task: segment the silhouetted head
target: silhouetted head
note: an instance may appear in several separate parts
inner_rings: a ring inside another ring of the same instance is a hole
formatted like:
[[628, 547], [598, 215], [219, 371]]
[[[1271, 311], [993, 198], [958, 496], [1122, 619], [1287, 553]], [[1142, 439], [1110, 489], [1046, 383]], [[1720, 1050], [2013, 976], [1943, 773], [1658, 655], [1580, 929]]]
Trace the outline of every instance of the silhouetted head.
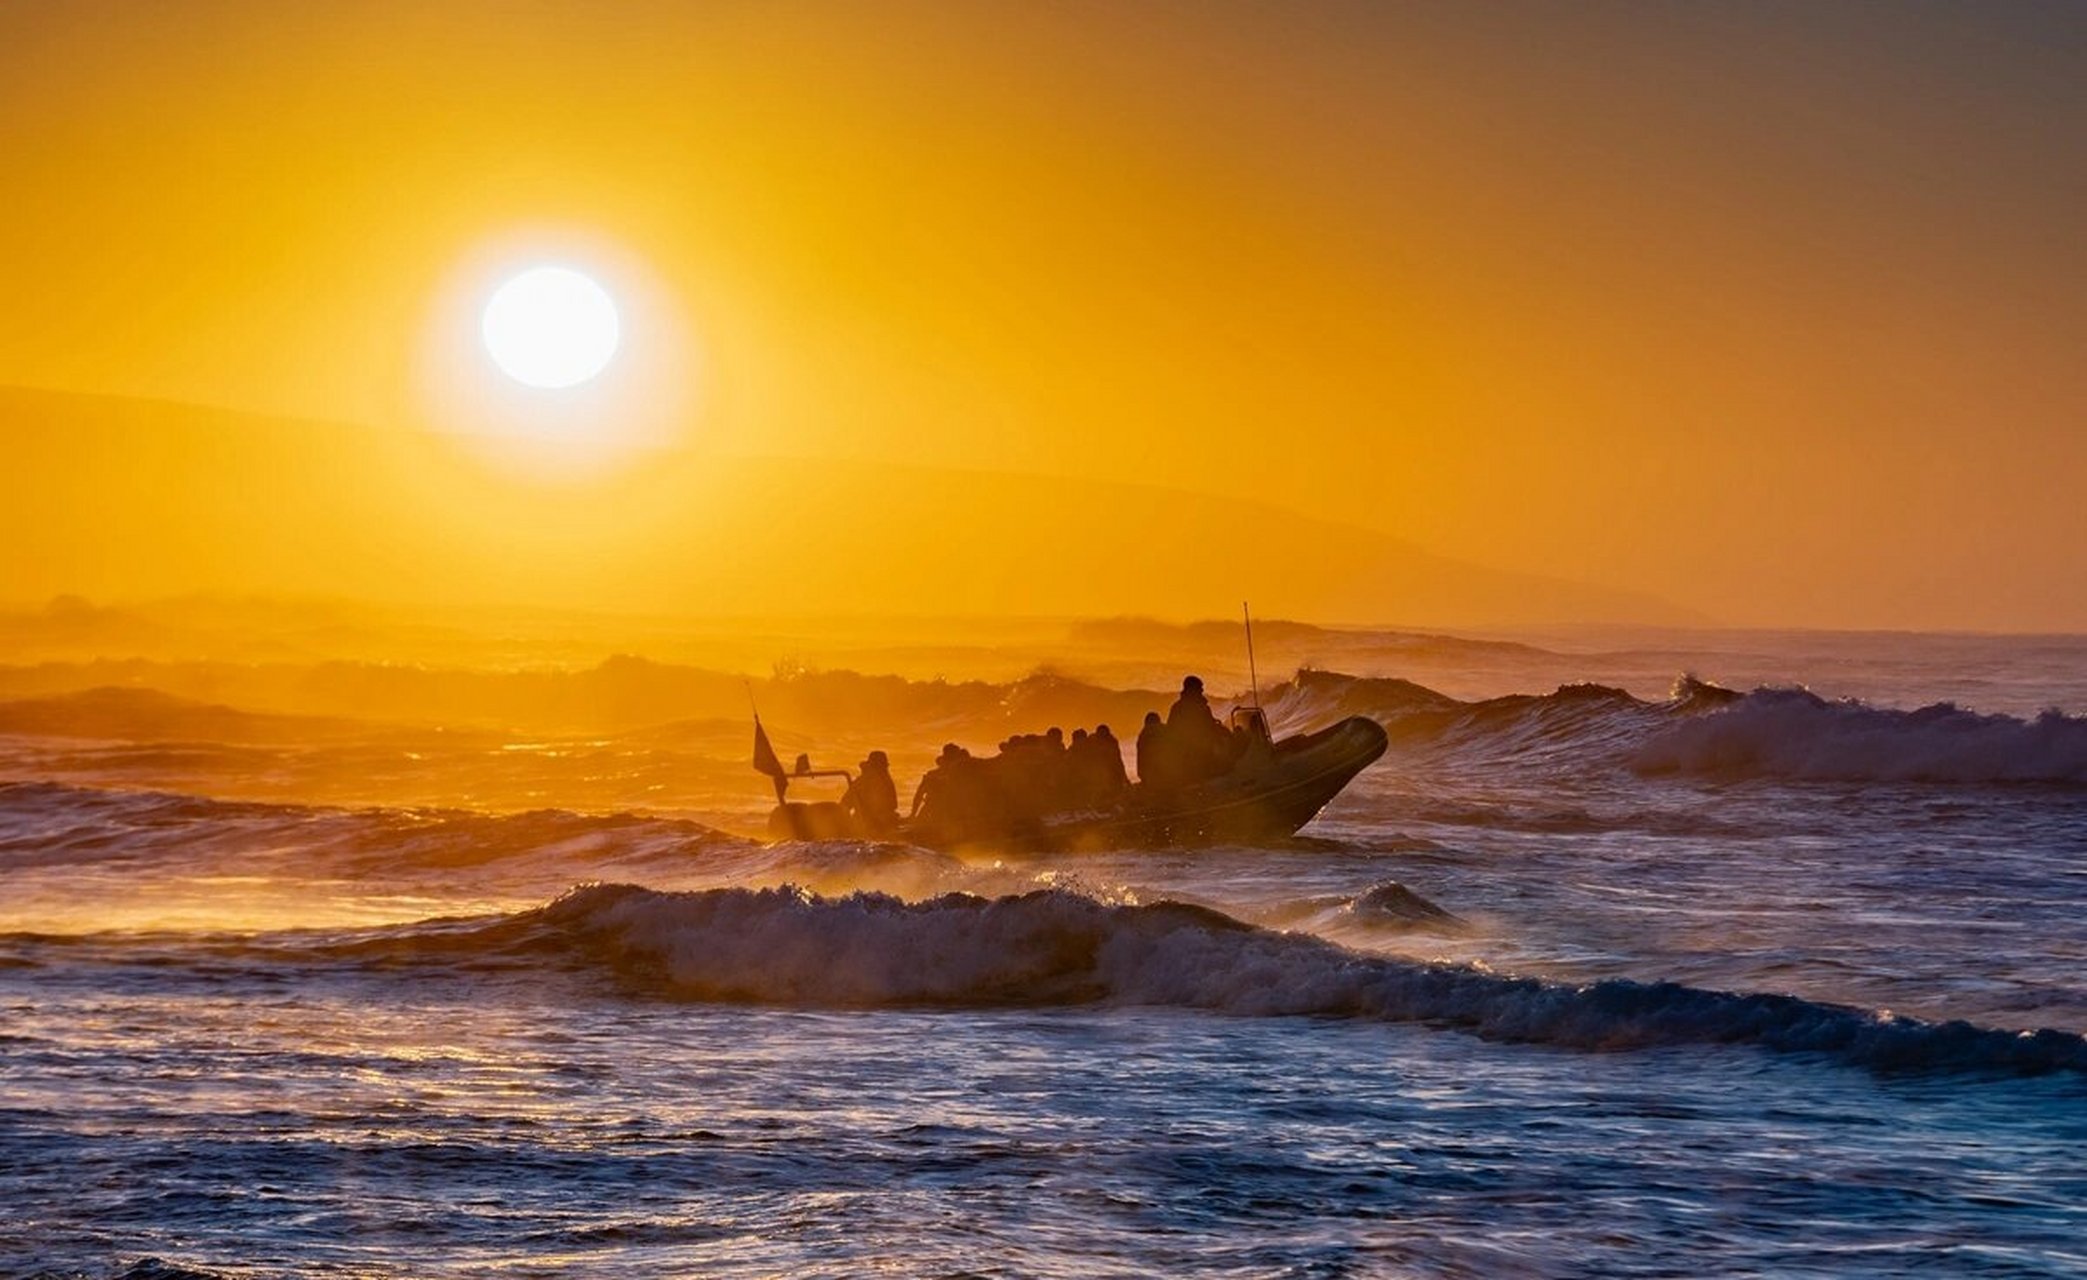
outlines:
[[1105, 723], [1098, 726], [1093, 735], [1096, 739], [1112, 739], [1113, 735], [1109, 725]]
[[963, 749], [954, 743], [945, 743], [941, 749], [939, 758], [944, 759], [954, 758], [960, 755]]
[[1189, 675], [1183, 681], [1182, 688], [1183, 694], [1201, 694], [1204, 686], [1199, 676]]
[[1070, 740], [1072, 745], [1076, 746], [1085, 742], [1088, 737], [1088, 733], [1086, 729], [1082, 728], [1076, 728], [1073, 732]]
[[887, 754], [881, 750], [872, 750], [865, 761], [865, 768], [873, 767], [880, 770], [888, 769], [889, 762]]
[[1049, 744], [1053, 746], [1062, 746], [1064, 741], [1064, 735], [1061, 727], [1053, 726], [1047, 730], [1045, 737]]
[[1144, 724], [1148, 726], [1158, 725], [1162, 719], [1160, 713], [1156, 711], [1148, 711], [1145, 716], [1144, 720]]

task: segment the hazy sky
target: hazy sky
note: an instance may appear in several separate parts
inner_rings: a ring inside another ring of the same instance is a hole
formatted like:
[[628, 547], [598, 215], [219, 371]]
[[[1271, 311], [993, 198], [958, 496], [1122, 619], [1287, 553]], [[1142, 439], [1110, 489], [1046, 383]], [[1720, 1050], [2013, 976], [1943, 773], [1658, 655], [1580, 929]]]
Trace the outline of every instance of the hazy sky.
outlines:
[[[14, 299], [0, 310], [0, 384], [130, 394], [377, 425], [454, 425], [469, 300], [497, 272], [544, 253], [594, 269], [629, 307], [631, 363], [613, 405], [686, 448], [1030, 471], [1257, 495], [1496, 567], [1650, 593], [1732, 623], [2087, 629], [2087, 7], [1990, 4], [939, 4], [283, 4], [0, 4], [0, 266]], [[511, 518], [527, 521], [531, 490], [517, 480]]]

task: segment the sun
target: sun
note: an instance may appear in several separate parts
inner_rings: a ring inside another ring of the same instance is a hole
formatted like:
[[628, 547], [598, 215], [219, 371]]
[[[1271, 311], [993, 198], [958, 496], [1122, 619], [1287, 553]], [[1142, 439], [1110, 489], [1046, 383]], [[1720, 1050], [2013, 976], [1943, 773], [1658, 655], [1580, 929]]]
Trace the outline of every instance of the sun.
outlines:
[[537, 266], [510, 277], [493, 292], [482, 311], [480, 329], [485, 349], [498, 369], [518, 382], [534, 388], [555, 389], [575, 386], [597, 376], [613, 361], [621, 341], [621, 322], [614, 300], [596, 281], [579, 271], [557, 266]]
[[478, 242], [461, 246], [452, 266], [430, 284], [414, 366], [418, 419], [493, 471], [560, 486], [586, 483], [683, 444], [702, 423], [709, 362], [677, 278], [620, 243], [587, 228], [530, 225], [486, 232]]

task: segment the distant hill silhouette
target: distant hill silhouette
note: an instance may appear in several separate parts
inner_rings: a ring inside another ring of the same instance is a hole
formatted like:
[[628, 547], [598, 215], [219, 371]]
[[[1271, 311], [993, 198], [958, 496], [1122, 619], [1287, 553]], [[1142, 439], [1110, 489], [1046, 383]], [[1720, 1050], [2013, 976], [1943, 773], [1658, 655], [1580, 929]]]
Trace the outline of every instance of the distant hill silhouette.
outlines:
[[312, 716], [256, 713], [190, 699], [150, 689], [104, 686], [60, 695], [0, 702], [0, 733], [136, 741], [201, 741], [263, 744], [312, 742], [353, 735], [366, 728], [350, 720]]
[[[1048, 724], [1136, 723], [1145, 711], [1164, 707], [1172, 696], [1156, 690], [1116, 690], [1041, 672], [1007, 682], [918, 680], [841, 670], [798, 673], [750, 681], [739, 675], [621, 655], [581, 670], [468, 671], [388, 664], [328, 663], [310, 667], [132, 661], [0, 668], [0, 734], [162, 741], [297, 743], [360, 737], [399, 725], [562, 732], [656, 730], [749, 732], [748, 688], [757, 693], [763, 713], [778, 727], [909, 733], [931, 737], [953, 726], [1035, 729]], [[241, 704], [237, 708], [197, 696], [203, 691]]]
[[[479, 602], [714, 615], [809, 614], [1211, 617], [1246, 595], [1271, 616], [1366, 623], [1497, 626], [1562, 622], [1682, 624], [1703, 620], [1651, 597], [1462, 564], [1343, 522], [1338, 511], [1305, 515], [1188, 492], [1061, 478], [822, 461], [715, 457], [693, 448], [655, 455], [616, 475], [576, 483], [524, 478], [485, 460], [482, 446], [421, 432], [273, 419], [182, 404], [0, 389], [0, 541], [13, 546], [3, 590], [18, 604], [76, 592], [102, 601], [203, 591], [317, 593], [410, 603]], [[86, 615], [51, 626], [90, 625]]]

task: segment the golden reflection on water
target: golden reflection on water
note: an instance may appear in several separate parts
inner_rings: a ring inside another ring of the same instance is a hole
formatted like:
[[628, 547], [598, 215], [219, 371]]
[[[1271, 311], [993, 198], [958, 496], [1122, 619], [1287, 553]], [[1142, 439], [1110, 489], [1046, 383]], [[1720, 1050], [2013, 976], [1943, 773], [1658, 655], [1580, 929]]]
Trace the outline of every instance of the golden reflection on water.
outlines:
[[77, 876], [54, 883], [18, 882], [0, 905], [0, 932], [75, 935], [114, 932], [264, 933], [278, 930], [359, 928], [408, 923], [433, 917], [482, 915], [541, 905], [541, 895], [467, 890], [446, 894], [389, 892], [348, 881], [253, 875], [173, 876], [152, 884], [111, 883], [103, 876], [86, 892]]

